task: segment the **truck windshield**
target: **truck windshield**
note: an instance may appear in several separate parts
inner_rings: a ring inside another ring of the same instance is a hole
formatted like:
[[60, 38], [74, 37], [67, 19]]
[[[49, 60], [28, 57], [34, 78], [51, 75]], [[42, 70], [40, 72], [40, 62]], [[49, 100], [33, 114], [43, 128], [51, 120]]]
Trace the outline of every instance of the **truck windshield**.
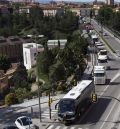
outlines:
[[101, 77], [105, 76], [105, 73], [94, 73], [94, 76], [97, 77]]
[[103, 60], [98, 59], [98, 63], [107, 63], [107, 59]]
[[74, 100], [66, 99], [64, 99], [60, 101], [59, 104], [59, 108], [58, 109], [60, 113], [70, 112], [74, 112], [75, 108], [74, 104]]
[[107, 55], [107, 51], [102, 51], [104, 52], [100, 52], [101, 55]]

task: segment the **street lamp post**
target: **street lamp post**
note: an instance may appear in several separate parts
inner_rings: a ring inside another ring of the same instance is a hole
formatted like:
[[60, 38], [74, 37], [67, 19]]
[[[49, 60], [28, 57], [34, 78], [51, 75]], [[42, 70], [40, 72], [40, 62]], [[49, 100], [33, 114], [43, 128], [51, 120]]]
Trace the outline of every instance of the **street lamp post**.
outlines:
[[40, 122], [42, 122], [41, 113], [41, 103], [40, 99], [41, 93], [41, 89], [39, 85], [39, 80], [38, 83], [38, 93], [39, 105], [39, 116]]
[[36, 74], [37, 78], [36, 76], [36, 82], [38, 86], [38, 92], [39, 106], [39, 116], [40, 122], [42, 122], [41, 111], [41, 99], [40, 101], [41, 93], [41, 87], [42, 83], [39, 87], [40, 82], [39, 81], [38, 74], [37, 65], [37, 61], [38, 51], [37, 38], [41, 36], [37, 35], [36, 35], [32, 38], [34, 38], [36, 45]]

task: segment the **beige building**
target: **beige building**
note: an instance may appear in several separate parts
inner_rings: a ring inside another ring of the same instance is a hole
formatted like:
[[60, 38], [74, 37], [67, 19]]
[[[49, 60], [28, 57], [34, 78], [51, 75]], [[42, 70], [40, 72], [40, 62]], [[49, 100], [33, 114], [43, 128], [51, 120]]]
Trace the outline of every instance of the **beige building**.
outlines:
[[64, 13], [64, 8], [56, 7], [51, 7], [53, 6], [49, 7], [51, 6], [47, 7], [41, 7], [43, 11], [45, 17], [46, 16], [55, 16], [56, 14], [59, 15], [63, 15]]
[[71, 11], [75, 13], [76, 15], [80, 16], [80, 8], [71, 8]]

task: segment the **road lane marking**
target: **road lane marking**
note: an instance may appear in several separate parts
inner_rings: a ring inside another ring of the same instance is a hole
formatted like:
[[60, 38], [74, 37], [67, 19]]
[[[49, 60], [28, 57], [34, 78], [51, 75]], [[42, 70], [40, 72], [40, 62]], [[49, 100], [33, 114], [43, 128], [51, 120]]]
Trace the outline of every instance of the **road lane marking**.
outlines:
[[64, 127], [61, 129], [67, 129], [69, 127]]
[[[107, 120], [111, 113], [114, 108], [115, 104], [116, 106], [117, 101], [115, 101], [109, 113], [105, 119], [106, 122]], [[120, 72], [119, 70], [118, 72], [110, 82], [110, 83], [116, 80], [120, 75], [119, 71]], [[106, 91], [109, 86], [108, 84], [104, 91], [100, 96], [101, 97], [105, 91]], [[105, 122], [103, 122], [101, 127], [99, 128], [102, 129], [105, 123]], [[120, 94], [117, 98], [119, 99], [120, 98]]]
[[110, 82], [103, 91], [100, 95], [100, 97], [103, 95], [109, 86], [111, 82], [115, 81], [120, 75], [120, 71], [118, 71], [118, 73], [114, 76]]
[[58, 126], [54, 129], [60, 129], [61, 126]]
[[52, 129], [54, 126], [55, 125], [51, 125], [46, 129]]
[[71, 127], [70, 129], [75, 129], [75, 127]]
[[[112, 82], [117, 79], [120, 75], [120, 71], [118, 71], [118, 72], [113, 78], [103, 91], [100, 95], [99, 99], [101, 97], [103, 97], [101, 96], [105, 93], [109, 86], [111, 82]], [[84, 114], [83, 117], [82, 116], [79, 122], [81, 122], [86, 116], [90, 110], [93, 106], [95, 104], [92, 104]]]
[[[105, 123], [105, 120], [106, 122], [111, 113], [114, 108], [115, 104], [116, 106], [117, 101], [116, 99], [110, 111], [102, 124], [103, 125], [99, 128], [102, 129]], [[120, 96], [120, 93], [119, 96], [117, 97], [119, 100]]]

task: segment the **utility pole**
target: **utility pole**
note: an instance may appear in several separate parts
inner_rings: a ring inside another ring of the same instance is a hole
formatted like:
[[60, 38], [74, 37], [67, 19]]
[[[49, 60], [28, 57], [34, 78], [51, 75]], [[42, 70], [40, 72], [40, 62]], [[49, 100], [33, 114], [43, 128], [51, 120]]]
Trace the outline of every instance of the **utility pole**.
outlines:
[[51, 120], [51, 101], [50, 94], [50, 90], [49, 93], [49, 98], [48, 102], [49, 108], [49, 117]]
[[41, 93], [41, 87], [39, 85], [39, 80], [38, 83], [38, 93], [39, 105], [39, 116], [40, 122], [42, 122], [41, 113], [41, 103], [40, 99]]

